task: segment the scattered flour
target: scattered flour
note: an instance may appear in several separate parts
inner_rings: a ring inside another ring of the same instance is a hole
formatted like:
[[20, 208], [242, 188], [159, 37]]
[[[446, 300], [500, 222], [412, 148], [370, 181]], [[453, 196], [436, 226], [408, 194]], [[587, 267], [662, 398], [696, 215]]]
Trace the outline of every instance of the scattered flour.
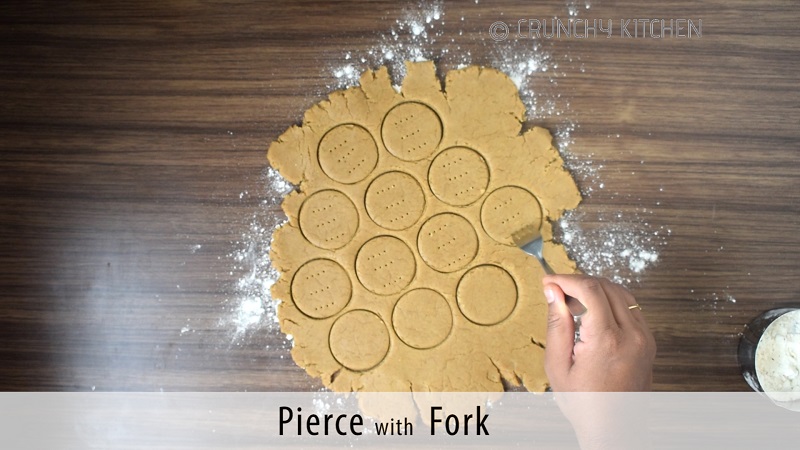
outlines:
[[557, 224], [555, 237], [562, 242], [581, 270], [588, 275], [604, 277], [621, 284], [628, 285], [640, 282], [645, 269], [658, 263], [660, 249], [666, 244], [666, 236], [670, 235], [670, 230], [660, 233], [653, 230], [653, 226], [638, 213], [633, 214], [629, 217], [621, 213], [610, 214], [598, 213], [589, 219], [586, 214], [579, 209], [567, 212]]
[[295, 188], [270, 166], [262, 175], [263, 192], [264, 196], [260, 202], [258, 209], [254, 212], [248, 227], [242, 234], [241, 239], [235, 242], [235, 250], [227, 256], [235, 262], [230, 275], [241, 274], [233, 289], [233, 297], [227, 301], [230, 314], [223, 322], [233, 328], [234, 339], [240, 338], [248, 331], [265, 327], [277, 330], [278, 326], [275, 303], [270, 296], [270, 288], [278, 278], [278, 273], [271, 265], [268, 257], [273, 231], [286, 221], [282, 213], [276, 213], [284, 196]]
[[570, 150], [574, 143], [573, 134], [578, 127], [577, 123], [570, 119], [566, 119], [560, 124], [558, 124], [554, 133], [554, 144], [559, 150], [566, 166], [578, 182], [581, 193], [583, 197], [589, 197], [594, 193], [596, 189], [604, 189], [605, 185], [601, 180], [600, 174], [605, 165], [601, 162], [598, 162], [594, 153], [579, 155], [572, 152]]
[[[694, 300], [701, 304], [701, 309], [709, 313], [713, 316], [726, 315], [730, 318], [734, 318], [733, 314], [729, 313], [726, 308], [737, 302], [736, 298], [724, 289], [721, 293], [715, 292], [708, 293]], [[691, 288], [690, 293], [695, 295], [695, 290]], [[726, 286], [727, 289], [730, 286]]]
[[190, 325], [191, 319], [189, 318], [187, 318], [187, 323], [182, 327], [180, 331], [180, 335], [183, 335], [190, 332], [194, 332]]
[[573, 0], [567, 0], [566, 4], [569, 17], [574, 18], [578, 16], [582, 8], [588, 11], [591, 7], [591, 2], [588, 0], [583, 1]]
[[561, 95], [556, 92], [558, 77], [564, 76], [564, 72], [557, 72], [559, 65], [551, 53], [545, 50], [543, 44], [536, 41], [509, 41], [496, 44], [490, 49], [488, 65], [497, 69], [509, 76], [519, 90], [521, 98], [528, 111], [527, 116], [529, 120], [534, 120], [561, 116], [569, 106], [567, 102], [561, 100]]
[[[406, 8], [401, 18], [396, 20], [389, 32], [376, 36], [377, 43], [359, 54], [351, 51], [343, 54], [340, 62], [327, 68], [333, 79], [327, 87], [330, 91], [357, 85], [360, 76], [364, 71], [382, 66], [388, 66], [394, 84], [400, 85], [405, 75], [405, 61], [436, 60], [439, 70], [443, 73], [449, 70], [463, 68], [473, 64], [493, 67], [507, 74], [519, 88], [522, 99], [528, 109], [529, 120], [561, 116], [569, 106], [555, 90], [558, 78], [566, 74], [559, 70], [559, 62], [544, 48], [545, 44], [529, 40], [512, 40], [496, 43], [486, 37], [484, 31], [458, 29], [457, 34], [464, 38], [449, 37], [445, 31], [445, 11], [443, 1], [420, 2], [415, 8]], [[464, 16], [452, 21], [459, 25], [464, 25]], [[476, 47], [481, 49], [480, 55], [473, 55], [471, 49]], [[573, 63], [573, 58], [564, 54], [565, 63]]]
[[[376, 39], [378, 43], [358, 56], [349, 51], [343, 55], [344, 65], [338, 65], [328, 68], [334, 77], [334, 82], [327, 87], [331, 90], [341, 89], [357, 85], [361, 74], [367, 69], [387, 65], [395, 83], [399, 85], [405, 74], [404, 61], [423, 61], [438, 58], [450, 52], [450, 47], [446, 45], [436, 50], [438, 42], [443, 35], [444, 15], [444, 6], [442, 1], [435, 1], [428, 3], [421, 3], [414, 8], [406, 8], [401, 19], [397, 19], [388, 33], [379, 35]], [[455, 46], [454, 50], [460, 50], [460, 46]]]

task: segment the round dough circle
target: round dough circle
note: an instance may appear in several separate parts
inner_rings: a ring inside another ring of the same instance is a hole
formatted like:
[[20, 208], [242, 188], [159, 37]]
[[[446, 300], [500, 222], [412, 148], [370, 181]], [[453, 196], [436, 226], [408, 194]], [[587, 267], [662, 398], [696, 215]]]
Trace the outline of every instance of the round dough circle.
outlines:
[[472, 261], [478, 252], [478, 238], [474, 228], [467, 220], [458, 215], [450, 213], [442, 213], [431, 218], [422, 225], [418, 237], [418, 250], [421, 257], [432, 269], [442, 272], [453, 272], [464, 267]]
[[338, 249], [347, 244], [354, 236], [358, 227], [358, 213], [352, 201], [343, 193], [333, 190], [323, 190], [312, 195], [305, 200], [299, 212], [299, 223], [301, 231], [307, 240], [316, 246], [325, 249]]
[[457, 289], [457, 303], [463, 315], [469, 320], [480, 325], [496, 325], [510, 316], [516, 306], [518, 295], [516, 284], [513, 278], [506, 270], [494, 265], [482, 265], [470, 269], [459, 282]]
[[320, 319], [331, 317], [341, 311], [349, 302], [352, 292], [352, 286], [346, 271], [336, 262], [326, 259], [317, 259], [304, 264], [294, 275], [291, 285], [291, 296], [297, 308], [309, 317]]
[[437, 198], [448, 204], [456, 206], [463, 206], [473, 203], [483, 195], [488, 185], [490, 175], [488, 165], [482, 156], [474, 150], [464, 147], [451, 147], [438, 154], [432, 162], [429, 170], [428, 179], [431, 190]]
[[381, 132], [383, 141], [386, 148], [391, 154], [404, 161], [417, 161], [430, 156], [438, 146], [442, 138], [443, 130], [440, 118], [431, 108], [421, 103], [413, 102], [404, 102], [391, 109], [384, 118]]
[[353, 124], [342, 124], [328, 131], [321, 140], [318, 149], [318, 157], [321, 169], [332, 179], [345, 184], [351, 184], [362, 180], [368, 176], [376, 166], [378, 158], [378, 148], [371, 134], [361, 126]]
[[392, 319], [392, 325], [398, 337], [405, 343], [411, 347], [419, 349], [426, 349], [434, 347], [442, 343], [449, 335], [453, 325], [452, 310], [444, 297], [434, 290], [422, 288], [413, 290], [407, 293], [400, 298], [395, 306]]
[[363, 245], [356, 256], [356, 275], [363, 286], [371, 292], [381, 295], [389, 295], [398, 293], [410, 284], [416, 272], [416, 264], [414, 256], [410, 248], [400, 239], [390, 236], [379, 236], [370, 240]]
[[377, 314], [366, 310], [353, 310], [342, 315], [332, 325], [329, 336], [329, 344], [332, 355], [341, 365], [350, 370], [357, 371], [364, 371], [374, 368], [385, 358], [388, 352], [390, 343], [389, 333], [385, 323]]
[[516, 245], [515, 236], [522, 242], [527, 242], [539, 236], [542, 223], [542, 209], [536, 197], [527, 190], [514, 186], [504, 186], [490, 193], [484, 202], [481, 209], [481, 222], [486, 233], [499, 243], [509, 245]]
[[402, 230], [411, 226], [419, 220], [425, 208], [425, 196], [419, 183], [411, 176], [405, 173], [396, 171], [382, 174], [373, 181], [368, 188], [365, 197], [365, 204], [367, 212], [374, 222], [384, 228], [391, 230]]

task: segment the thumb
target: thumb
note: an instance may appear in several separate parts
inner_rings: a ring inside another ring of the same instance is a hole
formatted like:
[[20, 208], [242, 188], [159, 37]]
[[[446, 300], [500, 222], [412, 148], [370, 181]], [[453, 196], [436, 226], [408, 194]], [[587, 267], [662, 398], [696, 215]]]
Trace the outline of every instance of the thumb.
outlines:
[[548, 284], [543, 287], [548, 303], [548, 313], [547, 344], [545, 350], [545, 369], [551, 381], [562, 379], [567, 375], [573, 363], [574, 333], [574, 321], [565, 303], [565, 295], [559, 286], [554, 284]]

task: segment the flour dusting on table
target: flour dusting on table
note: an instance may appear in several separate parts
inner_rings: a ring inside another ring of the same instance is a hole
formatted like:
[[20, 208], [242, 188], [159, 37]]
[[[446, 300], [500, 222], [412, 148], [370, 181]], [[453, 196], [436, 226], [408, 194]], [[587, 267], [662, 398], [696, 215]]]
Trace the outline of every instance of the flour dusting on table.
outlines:
[[269, 255], [272, 233], [286, 221], [282, 214], [275, 213], [285, 195], [293, 190], [294, 186], [289, 183], [276, 171], [270, 167], [264, 171], [261, 181], [264, 187], [264, 195], [247, 228], [241, 235], [241, 239], [235, 242], [235, 250], [227, 256], [234, 262], [231, 275], [240, 274], [233, 289], [233, 297], [227, 300], [229, 315], [224, 320], [226, 325], [232, 329], [234, 340], [241, 338], [248, 330], [256, 329], [279, 330], [275, 304], [270, 297], [270, 288], [278, 278], [278, 272], [271, 266]]
[[652, 230], [653, 226], [638, 213], [630, 216], [621, 213], [605, 214], [601, 213], [596, 215], [593, 221], [586, 220], [586, 214], [579, 209], [567, 212], [557, 224], [558, 236], [582, 271], [588, 275], [604, 277], [621, 284], [628, 285], [640, 282], [645, 269], [658, 263], [660, 248], [666, 245], [666, 238], [672, 231], [660, 226], [660, 232]]

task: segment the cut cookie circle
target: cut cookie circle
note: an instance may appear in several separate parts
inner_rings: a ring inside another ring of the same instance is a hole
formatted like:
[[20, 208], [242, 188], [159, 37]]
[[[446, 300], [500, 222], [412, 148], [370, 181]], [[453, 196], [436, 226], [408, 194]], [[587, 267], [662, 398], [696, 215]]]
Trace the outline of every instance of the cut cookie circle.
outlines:
[[481, 222], [486, 233], [495, 240], [500, 243], [508, 245], [514, 245], [518, 242], [529, 242], [539, 236], [542, 223], [542, 209], [536, 197], [527, 190], [514, 186], [504, 186], [490, 193], [484, 202], [481, 209]]
[[401, 297], [395, 306], [392, 318], [392, 325], [397, 335], [403, 342], [411, 347], [419, 349], [429, 349], [442, 343], [449, 335], [453, 324], [452, 311], [446, 299], [436, 291], [424, 288], [410, 291]]
[[384, 145], [391, 154], [404, 161], [416, 161], [429, 157], [438, 146], [442, 138], [443, 132], [442, 122], [437, 113], [425, 104], [414, 102], [406, 102], [393, 107], [384, 118], [381, 132]]
[[322, 319], [330, 317], [341, 311], [349, 303], [352, 292], [352, 286], [349, 278], [344, 268], [334, 261], [326, 259], [317, 259], [304, 264], [294, 275], [291, 285], [291, 293], [292, 299], [299, 310], [308, 316], [317, 319]]
[[388, 352], [390, 343], [389, 333], [385, 323], [377, 314], [366, 310], [353, 310], [342, 315], [332, 325], [329, 336], [329, 345], [332, 355], [341, 365], [350, 370], [357, 371], [364, 371], [372, 369], [382, 361]]
[[351, 184], [362, 180], [368, 176], [376, 166], [378, 158], [378, 148], [371, 134], [364, 128], [355, 124], [342, 124], [333, 128], [326, 133], [320, 141], [317, 153], [321, 169], [333, 180], [345, 184]]
[[457, 300], [458, 306], [464, 316], [470, 321], [480, 325], [496, 325], [510, 316], [516, 306], [518, 294], [516, 284], [513, 278], [506, 270], [494, 265], [482, 265], [470, 269], [459, 282], [457, 289]]
[[299, 212], [299, 223], [301, 231], [307, 240], [316, 246], [325, 249], [338, 249], [347, 244], [353, 237], [358, 227], [358, 213], [352, 201], [343, 193], [333, 190], [323, 190], [312, 195], [305, 200]]
[[478, 238], [474, 228], [466, 219], [456, 214], [448, 213], [443, 213], [432, 217], [423, 224], [418, 235], [418, 250], [421, 257], [432, 269], [442, 272], [452, 272], [463, 268], [473, 260], [478, 250]]
[[416, 272], [416, 264], [414, 256], [410, 248], [400, 239], [390, 236], [379, 236], [370, 240], [363, 245], [356, 256], [356, 275], [361, 283], [367, 290], [380, 295], [389, 295], [398, 293], [410, 284]]
[[419, 183], [412, 176], [402, 172], [395, 171], [383, 174], [376, 178], [368, 187], [365, 197], [366, 210], [375, 223], [384, 228], [391, 230], [402, 230], [411, 226], [419, 220], [425, 208], [425, 196]]
[[474, 150], [464, 147], [451, 147], [438, 154], [432, 162], [429, 171], [428, 179], [431, 190], [437, 198], [448, 204], [456, 206], [463, 206], [473, 203], [483, 195], [488, 185], [490, 175], [488, 165], [482, 156]]

